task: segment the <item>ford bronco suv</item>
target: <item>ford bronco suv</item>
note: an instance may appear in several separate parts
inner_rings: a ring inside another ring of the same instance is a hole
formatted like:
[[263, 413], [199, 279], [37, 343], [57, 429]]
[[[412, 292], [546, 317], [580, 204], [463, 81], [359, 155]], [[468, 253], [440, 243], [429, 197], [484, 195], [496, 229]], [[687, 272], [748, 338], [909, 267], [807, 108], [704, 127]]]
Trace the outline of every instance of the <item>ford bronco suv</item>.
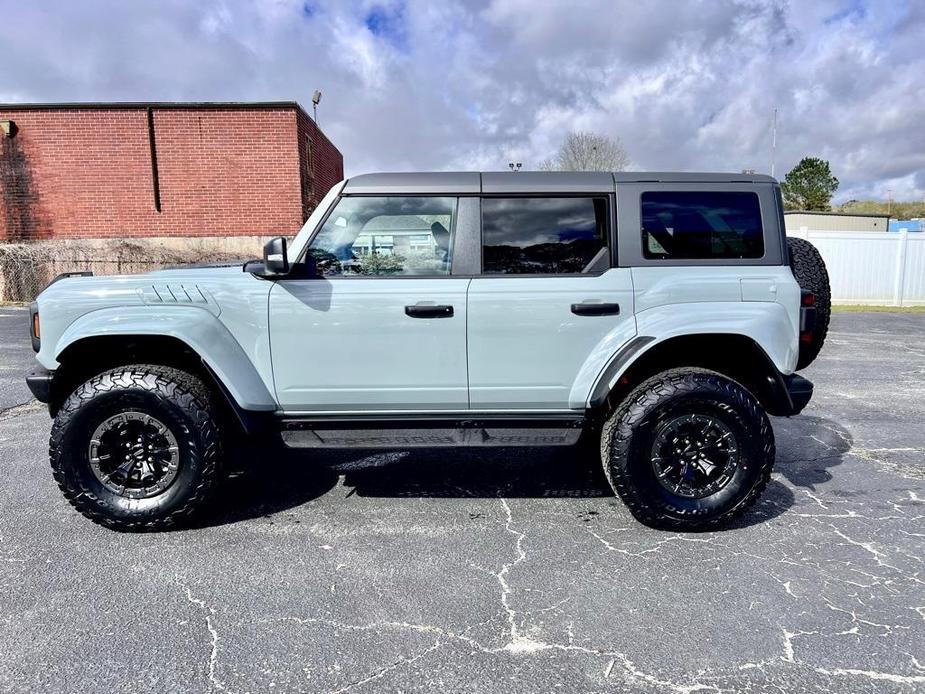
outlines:
[[576, 173], [425, 173], [361, 175], [335, 185], [291, 241], [281, 237], [267, 242], [262, 260], [231, 267], [186, 268], [119, 277], [59, 276], [31, 308], [32, 341], [41, 368], [27, 378], [32, 391], [54, 417], [49, 446], [53, 474], [66, 498], [86, 517], [115, 529], [137, 530], [169, 527], [191, 516], [215, 488], [225, 454], [238, 442], [263, 436], [290, 447], [385, 448], [483, 446], [558, 446], [593, 440], [609, 482], [639, 521], [655, 526], [683, 529], [710, 527], [729, 520], [754, 503], [768, 482], [776, 451], [769, 415], [798, 414], [811, 397], [812, 384], [794, 372], [810, 363], [821, 348], [828, 322], [828, 280], [823, 263], [810, 243], [785, 238], [780, 190], [775, 180], [758, 174]]

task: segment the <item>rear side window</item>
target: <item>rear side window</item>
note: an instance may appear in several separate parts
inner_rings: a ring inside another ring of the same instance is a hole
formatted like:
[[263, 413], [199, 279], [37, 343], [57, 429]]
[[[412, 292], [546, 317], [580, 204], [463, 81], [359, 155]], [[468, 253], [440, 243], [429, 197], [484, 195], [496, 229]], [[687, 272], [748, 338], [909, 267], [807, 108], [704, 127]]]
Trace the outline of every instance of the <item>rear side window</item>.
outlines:
[[605, 269], [609, 266], [609, 255], [607, 249], [607, 202], [605, 197], [518, 197], [514, 198], [482, 198], [482, 236], [483, 274], [574, 274]]
[[763, 234], [758, 196], [751, 192], [726, 192], [660, 191], [642, 193], [641, 200], [642, 239], [644, 257], [651, 259], [761, 258], [764, 254]]

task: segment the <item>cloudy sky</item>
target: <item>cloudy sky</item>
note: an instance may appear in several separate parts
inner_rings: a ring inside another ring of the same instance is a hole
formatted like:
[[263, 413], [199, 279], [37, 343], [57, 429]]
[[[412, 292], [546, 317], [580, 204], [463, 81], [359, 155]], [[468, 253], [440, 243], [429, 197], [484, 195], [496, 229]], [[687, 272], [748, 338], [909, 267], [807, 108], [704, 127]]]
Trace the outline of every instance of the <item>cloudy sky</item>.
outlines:
[[772, 111], [779, 108], [777, 175], [781, 176], [805, 154], [828, 158], [842, 183], [837, 200], [866, 197], [909, 199], [925, 197], [925, 3], [921, 0], [710, 0], [705, 2], [616, 0], [127, 0], [0, 0], [0, 102], [76, 101], [297, 100], [309, 107], [313, 89], [324, 91], [318, 122], [343, 152], [348, 175], [366, 171], [424, 169], [502, 169], [512, 159], [532, 168], [553, 153], [567, 130], [588, 130], [622, 138], [636, 169], [671, 170], [769, 171]]

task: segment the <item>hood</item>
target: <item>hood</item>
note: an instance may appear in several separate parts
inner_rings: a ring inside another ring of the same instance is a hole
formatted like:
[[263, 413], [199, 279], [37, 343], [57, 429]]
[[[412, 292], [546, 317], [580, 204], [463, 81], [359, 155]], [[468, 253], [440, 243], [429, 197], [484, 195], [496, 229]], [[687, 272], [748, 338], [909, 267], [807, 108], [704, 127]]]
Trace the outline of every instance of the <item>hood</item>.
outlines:
[[142, 273], [142, 276], [153, 277], [177, 278], [196, 277], [214, 277], [243, 272], [244, 260], [234, 262], [212, 263], [168, 267], [158, 270]]

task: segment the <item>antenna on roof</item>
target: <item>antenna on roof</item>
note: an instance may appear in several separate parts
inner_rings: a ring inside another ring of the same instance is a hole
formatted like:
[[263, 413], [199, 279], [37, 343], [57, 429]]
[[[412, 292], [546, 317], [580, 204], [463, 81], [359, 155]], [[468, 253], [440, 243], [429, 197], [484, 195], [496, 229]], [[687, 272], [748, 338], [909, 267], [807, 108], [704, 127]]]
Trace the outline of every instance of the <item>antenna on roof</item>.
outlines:
[[315, 90], [312, 96], [313, 110], [313, 120], [317, 126], [317, 108], [322, 96], [321, 90]]
[[770, 168], [770, 174], [772, 178], [775, 176], [776, 142], [777, 138], [777, 120], [778, 110], [776, 107], [773, 112], [772, 131], [771, 157]]

